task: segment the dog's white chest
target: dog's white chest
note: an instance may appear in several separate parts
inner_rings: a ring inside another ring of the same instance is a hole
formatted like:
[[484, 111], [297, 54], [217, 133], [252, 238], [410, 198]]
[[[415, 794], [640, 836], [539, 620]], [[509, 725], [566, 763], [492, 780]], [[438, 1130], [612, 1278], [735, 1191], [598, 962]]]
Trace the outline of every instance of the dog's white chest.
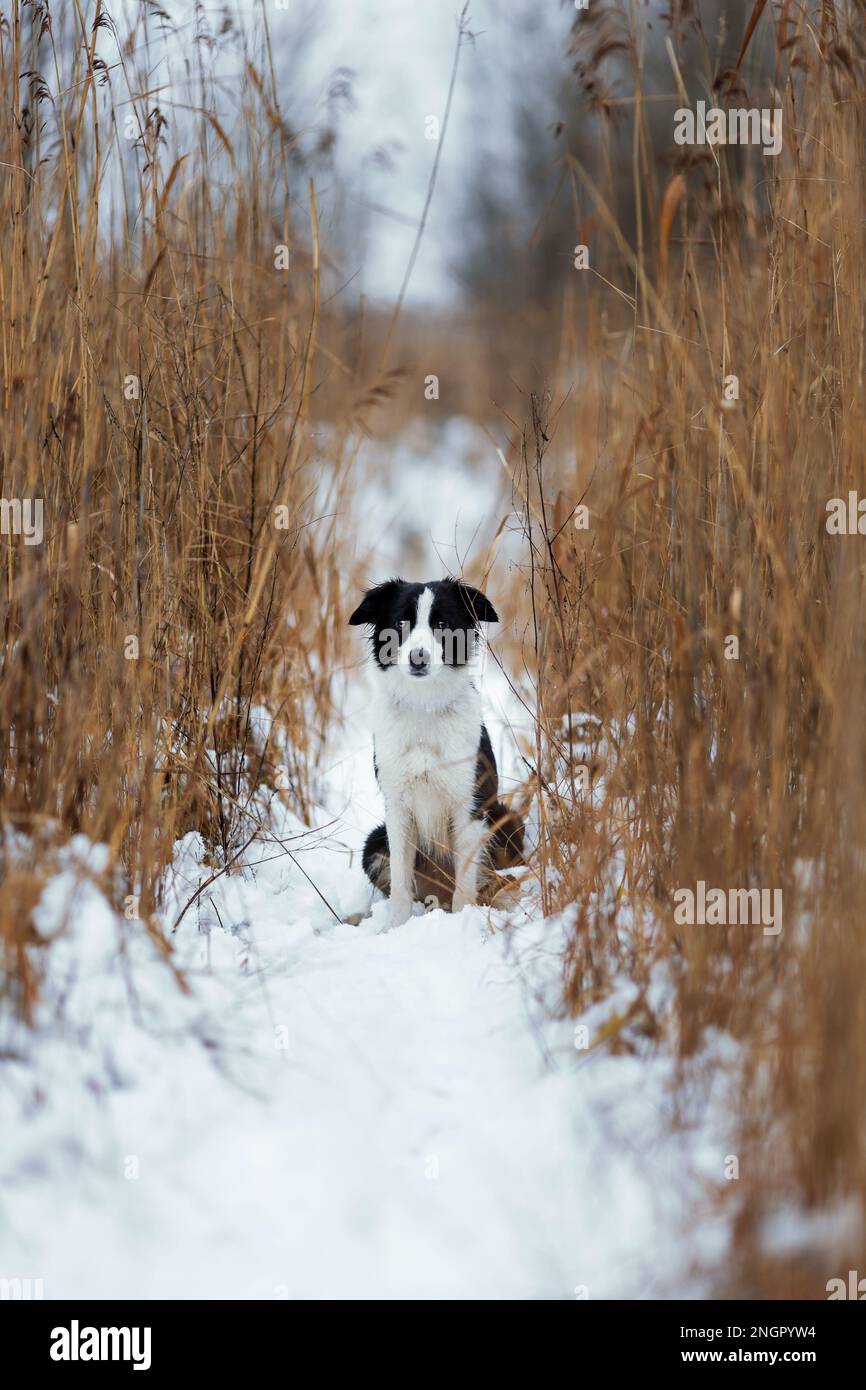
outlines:
[[481, 721], [467, 715], [406, 712], [390, 709], [378, 723], [375, 740], [376, 757], [380, 784], [387, 801], [398, 802], [408, 811], [422, 836], [436, 839], [454, 812], [468, 806], [471, 801]]
[[404, 778], [408, 781], [427, 782], [444, 781], [445, 749], [440, 741], [433, 739], [428, 739], [424, 741], [414, 740], [403, 745], [400, 758]]
[[379, 731], [376, 738], [376, 753], [383, 790], [397, 790], [418, 784], [445, 789], [454, 781], [458, 765], [469, 751], [466, 747], [458, 749], [453, 738], [450, 742], [430, 729], [424, 730], [413, 722], [407, 729], [399, 721]]

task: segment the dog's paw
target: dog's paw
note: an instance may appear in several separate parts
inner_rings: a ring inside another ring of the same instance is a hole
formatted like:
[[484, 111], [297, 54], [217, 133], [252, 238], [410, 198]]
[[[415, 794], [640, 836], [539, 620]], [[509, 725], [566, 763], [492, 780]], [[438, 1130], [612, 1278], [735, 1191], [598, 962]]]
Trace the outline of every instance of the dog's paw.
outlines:
[[400, 900], [390, 899], [386, 916], [386, 924], [388, 929], [399, 926], [406, 922], [412, 915], [412, 900]]
[[476, 901], [475, 897], [468, 893], [463, 893], [458, 890], [454, 894], [452, 902], [452, 914], [460, 913], [466, 906], [474, 906]]

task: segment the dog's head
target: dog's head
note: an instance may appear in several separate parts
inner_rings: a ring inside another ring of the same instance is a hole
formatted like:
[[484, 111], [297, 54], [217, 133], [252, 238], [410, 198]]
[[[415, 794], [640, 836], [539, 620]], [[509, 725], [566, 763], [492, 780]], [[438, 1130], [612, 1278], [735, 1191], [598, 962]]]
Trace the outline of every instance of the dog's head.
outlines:
[[393, 578], [370, 589], [348, 621], [353, 625], [368, 625], [373, 657], [379, 668], [401, 684], [408, 695], [410, 687], [426, 702], [461, 674], [465, 677], [476, 669], [481, 623], [498, 621], [497, 615], [487, 597], [476, 588], [459, 580], [447, 579], [419, 584]]

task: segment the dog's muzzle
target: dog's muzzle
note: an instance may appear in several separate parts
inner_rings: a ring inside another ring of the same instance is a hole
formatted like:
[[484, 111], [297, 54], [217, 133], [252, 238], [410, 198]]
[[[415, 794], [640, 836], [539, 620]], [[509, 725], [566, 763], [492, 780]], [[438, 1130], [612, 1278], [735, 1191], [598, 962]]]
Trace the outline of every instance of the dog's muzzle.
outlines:
[[419, 647], [411, 650], [409, 654], [409, 666], [411, 675], [417, 677], [426, 676], [430, 671], [430, 654], [423, 648]]

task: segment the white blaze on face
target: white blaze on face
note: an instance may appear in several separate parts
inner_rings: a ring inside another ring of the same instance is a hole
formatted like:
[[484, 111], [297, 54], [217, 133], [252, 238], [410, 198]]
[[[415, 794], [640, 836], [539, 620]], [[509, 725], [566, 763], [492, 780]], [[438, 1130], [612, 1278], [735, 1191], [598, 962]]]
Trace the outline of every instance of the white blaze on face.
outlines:
[[443, 663], [440, 645], [435, 642], [430, 617], [435, 596], [431, 588], [425, 588], [419, 596], [415, 620], [405, 640], [401, 643], [398, 663], [407, 673], [411, 670], [410, 654], [422, 649], [426, 654], [428, 666], [432, 668]]

